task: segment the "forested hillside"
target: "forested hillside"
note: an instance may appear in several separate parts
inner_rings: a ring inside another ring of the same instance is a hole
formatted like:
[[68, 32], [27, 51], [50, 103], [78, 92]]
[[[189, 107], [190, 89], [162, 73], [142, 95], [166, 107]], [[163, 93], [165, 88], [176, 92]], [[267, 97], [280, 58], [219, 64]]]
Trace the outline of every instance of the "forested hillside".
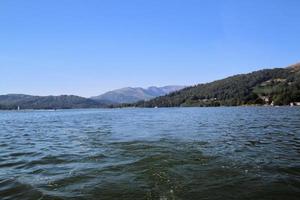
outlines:
[[132, 105], [132, 106], [145, 107], [163, 107], [186, 106], [227, 106], [250, 105], [262, 105], [266, 104], [271, 105], [287, 105], [293, 102], [300, 102], [300, 63], [287, 68], [282, 68], [268, 69], [257, 71], [247, 74], [236, 75], [220, 80], [205, 84], [201, 84], [183, 89], [165, 96], [159, 97], [149, 101], [142, 101]]

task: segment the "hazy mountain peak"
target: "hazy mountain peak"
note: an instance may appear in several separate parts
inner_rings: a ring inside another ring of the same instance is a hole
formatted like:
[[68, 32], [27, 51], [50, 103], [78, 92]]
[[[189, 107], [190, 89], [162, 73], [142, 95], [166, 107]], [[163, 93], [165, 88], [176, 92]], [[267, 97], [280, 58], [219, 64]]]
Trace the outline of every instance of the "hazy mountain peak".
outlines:
[[92, 97], [90, 98], [97, 100], [103, 100], [112, 102], [117, 103], [132, 103], [143, 100], [149, 100], [156, 97], [165, 95], [170, 93], [181, 89], [185, 87], [183, 86], [167, 86], [161, 87], [151, 86], [147, 88], [135, 87], [126, 87], [107, 92], [103, 94], [98, 96]]

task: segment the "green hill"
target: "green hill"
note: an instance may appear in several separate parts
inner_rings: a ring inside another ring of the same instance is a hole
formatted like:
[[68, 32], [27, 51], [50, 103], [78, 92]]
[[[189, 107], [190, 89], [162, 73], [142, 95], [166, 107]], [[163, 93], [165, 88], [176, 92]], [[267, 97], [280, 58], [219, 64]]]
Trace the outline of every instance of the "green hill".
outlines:
[[186, 88], [168, 95], [156, 98], [149, 101], [142, 101], [132, 105], [132, 106], [143, 107], [164, 107], [187, 106], [228, 106], [251, 105], [256, 104], [261, 105], [265, 104], [280, 105], [288, 105], [292, 102], [300, 102], [300, 63], [286, 68], [282, 68], [268, 69], [257, 71], [247, 74], [242, 74], [233, 76], [220, 80], [205, 84], [201, 84]]
[[106, 107], [107, 105], [105, 103], [77, 96], [72, 95], [50, 96], [35, 96], [20, 94], [10, 94], [8, 95], [0, 95], [0, 109], [16, 109], [19, 107], [22, 109], [60, 109], [83, 108], [91, 108]]

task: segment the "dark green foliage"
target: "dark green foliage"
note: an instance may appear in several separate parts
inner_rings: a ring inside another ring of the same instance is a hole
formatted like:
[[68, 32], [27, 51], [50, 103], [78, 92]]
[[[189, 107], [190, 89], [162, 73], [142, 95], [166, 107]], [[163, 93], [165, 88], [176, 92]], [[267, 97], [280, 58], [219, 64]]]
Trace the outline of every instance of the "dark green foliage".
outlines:
[[[270, 69], [262, 70], [246, 74], [237, 75], [220, 80], [205, 84], [201, 84], [183, 89], [165, 96], [159, 97], [148, 101], [144, 101], [133, 104], [130, 106], [147, 107], [156, 107], [154, 106], [162, 107], [185, 106], [229, 106], [270, 104], [273, 100], [275, 105], [286, 105], [292, 102], [300, 101], [300, 77], [299, 72], [296, 72], [290, 68], [277, 68], [275, 69]], [[268, 97], [269, 101], [263, 98]]]

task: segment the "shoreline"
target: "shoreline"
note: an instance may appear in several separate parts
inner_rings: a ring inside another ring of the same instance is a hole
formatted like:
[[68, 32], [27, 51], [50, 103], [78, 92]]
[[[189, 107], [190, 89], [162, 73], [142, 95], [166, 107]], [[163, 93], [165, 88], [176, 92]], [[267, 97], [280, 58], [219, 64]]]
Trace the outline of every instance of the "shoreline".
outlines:
[[258, 107], [265, 108], [281, 108], [286, 107], [290, 108], [294, 107], [296, 108], [300, 108], [300, 106], [295, 105], [295, 106], [284, 105], [280, 106], [262, 105], [241, 105], [237, 106], [183, 106], [163, 107], [115, 107], [111, 108], [107, 107], [99, 108], [70, 108], [50, 109], [19, 109], [21, 110], [13, 109], [0, 109], [0, 111], [22, 112], [39, 111], [43, 111], [54, 112], [58, 111], [77, 110], [98, 110], [103, 109], [107, 110], [116, 109], [147, 109], [172, 108], [226, 108], [251, 107], [255, 107], [260, 108]]

